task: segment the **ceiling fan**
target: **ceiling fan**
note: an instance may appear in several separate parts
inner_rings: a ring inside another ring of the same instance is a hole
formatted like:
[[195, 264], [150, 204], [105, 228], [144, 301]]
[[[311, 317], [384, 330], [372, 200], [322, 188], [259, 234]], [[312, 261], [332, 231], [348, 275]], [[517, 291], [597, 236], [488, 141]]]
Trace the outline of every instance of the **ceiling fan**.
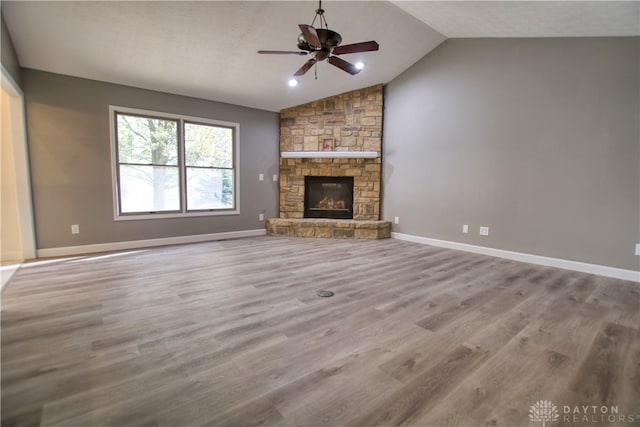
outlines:
[[[372, 51], [377, 51], [379, 47], [378, 43], [374, 41], [370, 41], [339, 46], [343, 39], [339, 33], [329, 29], [327, 23], [322, 7], [321, 0], [319, 0], [319, 5], [311, 25], [298, 24], [302, 32], [298, 37], [297, 45], [300, 51], [279, 51], [259, 50], [258, 53], [263, 54], [270, 54], [309, 55], [313, 56], [305, 62], [301, 68], [297, 70], [294, 76], [302, 76], [311, 68], [318, 63], [325, 60], [336, 67], [350, 74], [354, 75], [360, 72], [360, 68], [338, 57], [338, 55]], [[318, 18], [320, 27], [316, 28], [313, 26]]]

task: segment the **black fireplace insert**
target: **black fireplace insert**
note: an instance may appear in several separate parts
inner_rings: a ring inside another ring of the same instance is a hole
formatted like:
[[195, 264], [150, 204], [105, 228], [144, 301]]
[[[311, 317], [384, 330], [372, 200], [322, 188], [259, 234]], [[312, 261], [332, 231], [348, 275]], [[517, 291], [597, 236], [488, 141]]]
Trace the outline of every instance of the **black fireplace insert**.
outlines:
[[354, 177], [349, 177], [305, 176], [304, 218], [311, 218], [353, 219], [353, 195]]

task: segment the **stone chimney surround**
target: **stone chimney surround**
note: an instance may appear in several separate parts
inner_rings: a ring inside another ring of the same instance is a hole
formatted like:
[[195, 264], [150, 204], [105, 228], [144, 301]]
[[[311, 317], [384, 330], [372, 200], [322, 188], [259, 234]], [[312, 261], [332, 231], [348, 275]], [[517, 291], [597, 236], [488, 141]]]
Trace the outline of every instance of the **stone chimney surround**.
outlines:
[[[390, 222], [380, 221], [383, 106], [383, 85], [376, 85], [280, 111], [280, 154], [279, 173], [280, 207], [279, 218], [267, 219], [267, 234], [294, 237], [373, 238], [390, 238]], [[304, 218], [305, 176], [354, 177], [353, 220], [323, 219]]]

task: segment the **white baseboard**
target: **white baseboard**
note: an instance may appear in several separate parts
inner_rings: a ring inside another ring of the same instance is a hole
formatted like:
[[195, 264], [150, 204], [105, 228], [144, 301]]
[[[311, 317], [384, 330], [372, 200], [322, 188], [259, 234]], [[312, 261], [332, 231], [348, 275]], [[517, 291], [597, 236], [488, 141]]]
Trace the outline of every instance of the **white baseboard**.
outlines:
[[220, 240], [262, 236], [266, 235], [266, 229], [258, 229], [254, 230], [247, 230], [216, 233], [173, 237], [130, 241], [71, 246], [54, 248], [37, 249], [37, 258], [55, 257], [114, 251], [136, 249], [150, 247], [180, 244], [195, 243]]
[[562, 259], [510, 251], [468, 244], [405, 234], [392, 232], [391, 237], [396, 239], [435, 246], [475, 253], [524, 262], [592, 274], [636, 282], [640, 282], [640, 271], [629, 270]]

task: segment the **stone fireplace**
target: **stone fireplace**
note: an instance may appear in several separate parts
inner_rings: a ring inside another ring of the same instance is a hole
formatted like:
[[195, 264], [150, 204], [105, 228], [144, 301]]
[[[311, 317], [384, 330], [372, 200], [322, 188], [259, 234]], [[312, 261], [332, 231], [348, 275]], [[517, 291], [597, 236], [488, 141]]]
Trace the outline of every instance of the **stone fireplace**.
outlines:
[[[280, 209], [279, 218], [267, 219], [267, 233], [271, 235], [356, 238], [385, 238], [390, 236], [390, 222], [380, 221], [380, 209], [383, 102], [383, 85], [376, 85], [280, 111]], [[327, 194], [319, 198], [313, 195], [313, 186], [324, 185]], [[348, 188], [351, 192], [342, 194]]]

